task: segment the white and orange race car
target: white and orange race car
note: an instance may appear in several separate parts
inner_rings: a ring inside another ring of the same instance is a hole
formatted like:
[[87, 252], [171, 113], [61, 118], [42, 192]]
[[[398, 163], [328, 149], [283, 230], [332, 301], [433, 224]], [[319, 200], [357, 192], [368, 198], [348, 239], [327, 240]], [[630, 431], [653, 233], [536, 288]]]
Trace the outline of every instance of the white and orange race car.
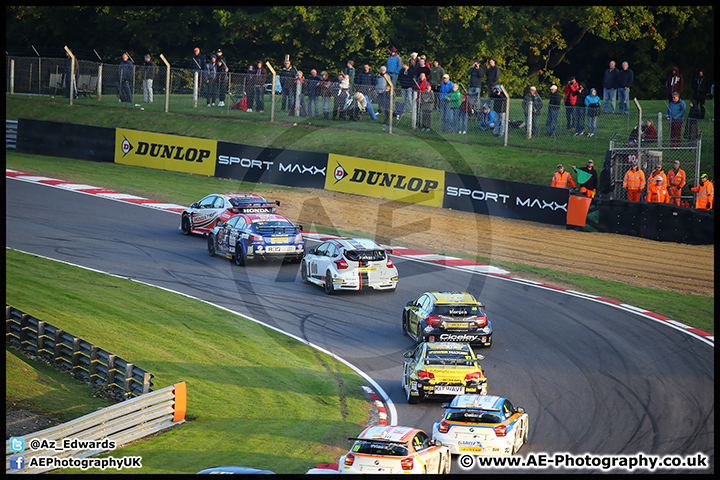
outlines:
[[354, 443], [349, 452], [341, 457], [338, 462], [340, 473], [363, 474], [401, 474], [406, 473], [429, 474], [444, 474], [450, 472], [451, 464], [451, 456], [448, 447], [444, 446], [439, 442], [433, 440], [423, 431], [417, 428], [398, 426], [374, 426], [366, 429], [357, 437], [348, 439]]
[[222, 194], [211, 194], [192, 204], [182, 212], [180, 228], [183, 234], [187, 235], [191, 233], [205, 234], [212, 230], [219, 218], [225, 221], [234, 215], [241, 213], [275, 213], [280, 201], [270, 202], [255, 193], [224, 193]]

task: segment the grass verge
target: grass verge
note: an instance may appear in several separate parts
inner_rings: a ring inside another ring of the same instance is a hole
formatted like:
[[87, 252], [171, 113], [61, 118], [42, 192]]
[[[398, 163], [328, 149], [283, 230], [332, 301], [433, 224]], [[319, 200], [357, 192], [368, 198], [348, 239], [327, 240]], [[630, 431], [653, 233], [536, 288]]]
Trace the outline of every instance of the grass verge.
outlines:
[[[363, 379], [345, 365], [297, 341], [245, 319], [204, 303], [131, 281], [93, 272], [6, 249], [6, 303], [16, 307], [135, 363], [155, 375], [155, 390], [183, 380], [188, 383], [188, 417], [194, 420], [166, 433], [112, 452], [112, 456], [142, 455], [142, 471], [130, 473], [194, 473], [210, 466], [240, 465], [269, 469], [279, 473], [301, 473], [318, 463], [335, 461], [342, 453], [348, 436], [356, 435], [366, 422], [370, 406], [361, 387]], [[15, 375], [8, 372], [8, 392], [24, 388]], [[33, 400], [47, 410], [51, 401], [34, 395]], [[47, 391], [37, 382], [27, 390]], [[81, 401], [66, 399], [68, 405], [86, 402], [84, 394]], [[60, 473], [81, 473], [68, 468]], [[62, 400], [53, 397], [52, 404], [58, 405]], [[32, 376], [19, 374], [25, 382]]]

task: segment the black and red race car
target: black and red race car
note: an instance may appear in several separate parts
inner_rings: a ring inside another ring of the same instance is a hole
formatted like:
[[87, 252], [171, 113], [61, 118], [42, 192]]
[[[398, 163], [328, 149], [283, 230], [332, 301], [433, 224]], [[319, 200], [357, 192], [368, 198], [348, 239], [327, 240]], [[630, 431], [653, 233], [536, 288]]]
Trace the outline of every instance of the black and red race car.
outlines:
[[183, 234], [187, 235], [191, 233], [204, 234], [209, 232], [215, 227], [216, 221], [220, 218], [225, 221], [234, 215], [241, 213], [275, 213], [280, 201], [271, 202], [256, 194], [250, 193], [223, 193], [221, 194], [211, 194], [196, 202], [182, 212], [180, 228]]

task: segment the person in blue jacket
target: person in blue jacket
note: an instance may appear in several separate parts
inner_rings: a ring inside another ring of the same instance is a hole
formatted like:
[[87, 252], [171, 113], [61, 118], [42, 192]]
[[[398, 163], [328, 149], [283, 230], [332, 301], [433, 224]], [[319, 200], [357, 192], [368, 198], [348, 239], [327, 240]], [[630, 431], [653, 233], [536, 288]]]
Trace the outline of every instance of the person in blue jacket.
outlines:
[[590, 137], [594, 136], [597, 128], [597, 122], [602, 106], [602, 99], [597, 95], [597, 91], [594, 87], [590, 89], [590, 94], [585, 97], [585, 105], [587, 109], [588, 128], [588, 132], [587, 136]]
[[681, 141], [682, 125], [686, 109], [686, 103], [679, 98], [679, 93], [675, 91], [672, 95], [672, 100], [669, 104], [666, 113], [666, 119], [670, 121], [670, 135], [671, 139], [670, 144], [671, 147], [676, 147], [681, 145]]
[[496, 117], [495, 113], [491, 110], [490, 110], [488, 105], [484, 103], [479, 119], [480, 121], [479, 126], [480, 130], [489, 130], [494, 129], [495, 125]]
[[387, 61], [386, 70], [387, 68], [387, 73], [391, 80], [393, 86], [396, 86], [397, 84], [398, 75], [402, 67], [402, 63], [401, 58], [397, 52], [396, 47], [391, 47], [390, 52], [391, 54]]

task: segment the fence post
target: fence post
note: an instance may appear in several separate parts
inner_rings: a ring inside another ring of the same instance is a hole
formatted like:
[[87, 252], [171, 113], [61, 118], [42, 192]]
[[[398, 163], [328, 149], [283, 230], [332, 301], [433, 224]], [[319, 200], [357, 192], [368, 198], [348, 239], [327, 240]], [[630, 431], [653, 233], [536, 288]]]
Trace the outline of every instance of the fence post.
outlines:
[[417, 101], [418, 91], [417, 91], [413, 89], [412, 96], [412, 107], [411, 122], [412, 128], [413, 130], [417, 130], [417, 118], [418, 114], [417, 109]]
[[38, 356], [40, 356], [42, 351], [44, 351], [44, 341], [45, 329], [46, 321], [38, 321], [37, 340], [37, 348]]
[[124, 389], [124, 394], [126, 400], [131, 393], [131, 380], [133, 375], [133, 371], [134, 365], [131, 363], [127, 363], [126, 366], [125, 376]]
[[15, 60], [11, 58], [10, 67], [10, 94], [13, 95], [14, 93], [14, 70]]
[[27, 340], [27, 332], [30, 315], [28, 314], [23, 314], [21, 318], [20, 325], [20, 336], [19, 334], [20, 347], [22, 348]]
[[656, 128], [657, 136], [657, 140], [658, 146], [662, 146], [662, 120], [663, 116], [662, 112], [658, 112], [657, 126]]
[[199, 71], [195, 70], [193, 76], [193, 83], [194, 81], [193, 90], [193, 108], [197, 108], [198, 97], [199, 75]]
[[64, 332], [59, 329], [55, 331], [54, 347], [53, 356], [53, 362], [55, 363], [61, 359], [62, 351], [62, 336]]
[[150, 389], [150, 386], [151, 374], [147, 372], [145, 372], [143, 378], [143, 384], [142, 393], [144, 394], [149, 393]]
[[385, 80], [389, 83], [390, 88], [389, 99], [389, 105], [386, 106], [388, 110], [390, 119], [389, 120], [389, 129], [388, 133], [392, 135], [393, 121], [393, 105], [395, 101], [394, 92], [394, 86], [392, 82], [387, 73], [384, 76]]
[[101, 62], [98, 67], [98, 84], [97, 88], [98, 96], [99, 103], [102, 99], [102, 87], [103, 69], [103, 65]]
[[165, 113], [169, 113], [170, 84], [171, 68], [169, 63], [166, 59], [162, 53], [159, 56], [166, 66], [166, 84], [165, 107]]
[[89, 361], [90, 359], [89, 372], [89, 379], [92, 385], [95, 385], [94, 377], [98, 376], [97, 375], [97, 362], [98, 364], [97, 355], [99, 347], [92, 345], [90, 355]]
[[526, 120], [527, 118], [526, 127], [526, 137], [528, 140], [531, 139], [532, 135], [533, 110], [534, 104], [533, 106], [533, 101], [529, 101], [531, 102], [528, 102], [528, 108], [526, 114]]
[[[297, 121], [297, 117], [299, 117], [300, 105], [300, 99], [302, 86], [300, 81], [296, 81], [296, 85], [295, 100], [294, 104], [295, 110], [294, 114], [296, 118], [296, 122]], [[296, 79], [300, 78], [296, 76]]]
[[73, 340], [72, 365], [72, 370], [73, 376], [77, 376], [77, 370], [80, 366], [79, 360], [81, 355], [80, 348], [80, 343], [81, 339], [74, 336]]
[[275, 103], [276, 87], [277, 76], [276, 72], [269, 62], [266, 62], [265, 64], [267, 68], [271, 71], [272, 75], [271, 90], [271, 102], [270, 117], [270, 121], [273, 122], [274, 120]]
[[75, 94], [76, 85], [75, 82], [75, 71], [76, 59], [74, 55], [68, 47], [64, 46], [65, 51], [68, 53], [71, 58], [71, 65], [70, 78], [68, 81], [70, 82], [69, 86], [69, 90], [70, 104], [72, 107]]
[[116, 355], [112, 354], [108, 354], [108, 361], [107, 370], [108, 372], [105, 381], [108, 388], [112, 388], [112, 386], [115, 382], [115, 363]]

